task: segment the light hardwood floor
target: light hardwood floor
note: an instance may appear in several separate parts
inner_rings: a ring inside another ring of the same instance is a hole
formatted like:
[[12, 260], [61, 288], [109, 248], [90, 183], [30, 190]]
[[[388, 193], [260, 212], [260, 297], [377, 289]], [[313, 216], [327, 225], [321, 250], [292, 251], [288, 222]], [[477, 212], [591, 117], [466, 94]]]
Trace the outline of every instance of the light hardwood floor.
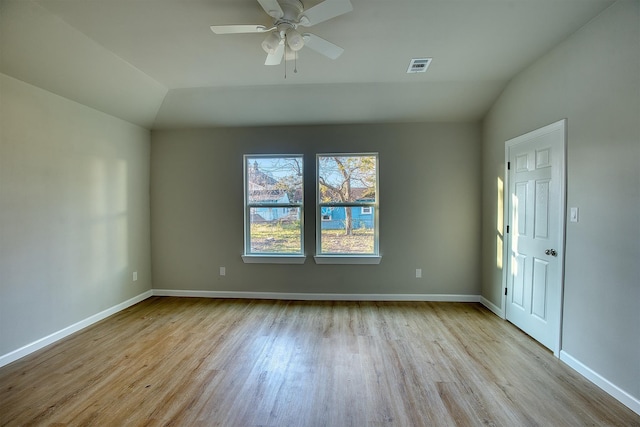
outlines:
[[640, 417], [580, 376], [516, 328], [476, 304], [412, 302], [306, 302], [153, 297], [42, 350], [0, 369], [0, 425], [136, 426], [141, 425], [202, 426], [426, 426], [470, 425], [525, 426], [578, 426], [595, 425], [640, 426]]

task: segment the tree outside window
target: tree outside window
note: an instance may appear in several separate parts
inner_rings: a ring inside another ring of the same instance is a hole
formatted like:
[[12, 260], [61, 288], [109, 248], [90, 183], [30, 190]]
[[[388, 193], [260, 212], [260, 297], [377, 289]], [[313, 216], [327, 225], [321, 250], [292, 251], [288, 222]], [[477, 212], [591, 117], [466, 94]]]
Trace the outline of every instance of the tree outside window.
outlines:
[[304, 242], [303, 235], [303, 203], [304, 199], [303, 182], [303, 157], [299, 155], [284, 156], [244, 155], [245, 206], [245, 255], [303, 255]]
[[378, 255], [378, 153], [368, 154], [322, 154], [317, 156], [317, 166], [318, 228], [317, 239], [318, 253], [322, 255]]

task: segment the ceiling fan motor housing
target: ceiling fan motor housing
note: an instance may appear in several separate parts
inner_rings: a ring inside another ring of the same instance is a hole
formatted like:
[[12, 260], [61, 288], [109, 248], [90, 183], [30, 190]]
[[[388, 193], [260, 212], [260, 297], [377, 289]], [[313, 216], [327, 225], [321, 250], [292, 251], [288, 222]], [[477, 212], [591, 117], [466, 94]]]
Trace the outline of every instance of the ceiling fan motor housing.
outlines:
[[283, 12], [282, 16], [274, 20], [274, 28], [275, 26], [283, 39], [288, 30], [295, 30], [300, 23], [304, 9], [304, 5], [298, 0], [279, 0], [278, 2]]

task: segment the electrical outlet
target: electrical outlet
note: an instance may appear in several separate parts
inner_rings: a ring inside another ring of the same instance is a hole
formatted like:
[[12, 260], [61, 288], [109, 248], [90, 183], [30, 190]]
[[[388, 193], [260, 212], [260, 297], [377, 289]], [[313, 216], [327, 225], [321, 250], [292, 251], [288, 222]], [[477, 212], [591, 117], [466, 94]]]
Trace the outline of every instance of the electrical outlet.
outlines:
[[226, 268], [224, 267], [220, 267], [219, 272], [220, 276], [225, 276], [226, 274]]
[[138, 273], [137, 272], [133, 272], [133, 273], [132, 277], [133, 281], [137, 281], [138, 277]]
[[422, 278], [422, 269], [416, 269], [416, 278]]

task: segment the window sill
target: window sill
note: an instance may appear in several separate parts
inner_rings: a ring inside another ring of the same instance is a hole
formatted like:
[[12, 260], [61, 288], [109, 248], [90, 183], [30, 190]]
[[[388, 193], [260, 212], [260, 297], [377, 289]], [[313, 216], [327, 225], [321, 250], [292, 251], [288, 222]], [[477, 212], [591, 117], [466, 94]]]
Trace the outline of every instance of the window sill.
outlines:
[[315, 264], [331, 264], [354, 265], [375, 265], [381, 263], [382, 256], [370, 256], [366, 255], [354, 256], [334, 255], [336, 256], [328, 255], [322, 255], [318, 256], [314, 256]]
[[282, 255], [278, 256], [270, 255], [242, 255], [243, 263], [268, 264], [303, 264], [306, 260], [306, 255]]

